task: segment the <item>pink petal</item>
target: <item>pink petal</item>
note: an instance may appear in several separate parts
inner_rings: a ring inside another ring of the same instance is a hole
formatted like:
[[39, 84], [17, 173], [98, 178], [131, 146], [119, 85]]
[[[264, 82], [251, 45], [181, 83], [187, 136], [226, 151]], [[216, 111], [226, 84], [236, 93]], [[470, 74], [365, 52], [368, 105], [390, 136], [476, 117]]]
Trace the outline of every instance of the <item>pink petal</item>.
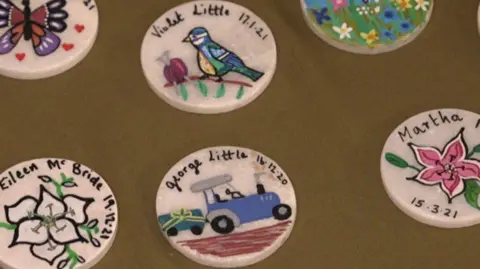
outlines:
[[466, 148], [463, 142], [462, 136], [462, 132], [460, 132], [451, 142], [447, 144], [443, 152], [442, 159], [443, 162], [447, 162], [451, 163], [461, 161], [465, 159], [466, 153]]
[[439, 182], [444, 180], [444, 179], [441, 174], [443, 172], [443, 168], [441, 167], [437, 167], [433, 168], [427, 168], [421, 171], [415, 178], [425, 184], [431, 185]]
[[464, 191], [464, 185], [463, 181], [459, 176], [455, 176], [452, 180], [445, 180], [443, 181], [441, 186], [443, 191], [450, 197], [448, 198], [452, 198], [457, 195]]
[[440, 152], [436, 149], [431, 147], [427, 147], [417, 146], [413, 144], [410, 145], [413, 150], [415, 154], [415, 156], [418, 162], [423, 165], [429, 167], [433, 167], [437, 166], [437, 163], [441, 160], [441, 156]]
[[457, 168], [456, 172], [457, 171], [460, 177], [467, 178], [473, 178], [480, 179], [479, 177], [480, 173], [480, 164], [478, 161], [474, 160], [465, 160], [454, 164]]

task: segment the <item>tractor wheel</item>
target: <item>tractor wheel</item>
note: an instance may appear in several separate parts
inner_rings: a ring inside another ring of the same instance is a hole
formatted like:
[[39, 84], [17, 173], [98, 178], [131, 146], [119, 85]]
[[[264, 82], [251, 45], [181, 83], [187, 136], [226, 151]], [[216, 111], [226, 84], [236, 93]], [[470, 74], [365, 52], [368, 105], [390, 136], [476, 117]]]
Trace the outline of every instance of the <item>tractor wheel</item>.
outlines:
[[214, 231], [221, 234], [227, 234], [231, 233], [234, 229], [235, 228], [233, 220], [228, 217], [224, 215], [222, 215], [214, 218], [211, 222], [211, 226]]
[[192, 226], [190, 229], [190, 230], [194, 235], [198, 235], [202, 234], [203, 230], [204, 229], [199, 226]]
[[171, 228], [167, 230], [167, 235], [170, 236], [174, 236], [178, 235], [178, 230], [174, 227]]
[[279, 204], [272, 209], [272, 213], [275, 219], [280, 220], [285, 220], [289, 218], [292, 214], [292, 212], [291, 207], [285, 204]]

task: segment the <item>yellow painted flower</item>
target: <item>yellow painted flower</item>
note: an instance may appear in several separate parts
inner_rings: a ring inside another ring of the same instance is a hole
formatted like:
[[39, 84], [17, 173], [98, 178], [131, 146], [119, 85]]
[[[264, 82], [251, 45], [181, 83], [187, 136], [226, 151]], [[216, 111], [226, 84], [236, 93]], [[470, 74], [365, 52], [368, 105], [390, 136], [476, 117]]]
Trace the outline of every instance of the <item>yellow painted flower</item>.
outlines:
[[410, 2], [412, 0], [396, 0], [396, 2], [398, 6], [399, 9], [403, 10], [407, 9], [412, 8], [412, 6]]
[[365, 39], [368, 45], [371, 45], [374, 41], [379, 40], [379, 38], [377, 32], [373, 29], [368, 33], [360, 33], [360, 36], [364, 39]]

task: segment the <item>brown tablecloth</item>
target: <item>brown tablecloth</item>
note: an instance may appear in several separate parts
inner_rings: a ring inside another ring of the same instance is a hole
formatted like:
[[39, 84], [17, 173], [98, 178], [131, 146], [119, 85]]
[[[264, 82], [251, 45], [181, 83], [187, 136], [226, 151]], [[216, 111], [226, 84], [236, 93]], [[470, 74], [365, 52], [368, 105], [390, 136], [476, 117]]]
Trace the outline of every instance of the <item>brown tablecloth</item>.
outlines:
[[160, 233], [155, 214], [156, 191], [165, 172], [182, 157], [200, 148], [216, 145], [237, 145], [258, 150], [275, 159], [289, 175], [295, 187], [298, 201], [298, 218], [290, 238], [274, 255], [250, 268], [409, 269], [469, 268], [477, 266], [479, 227], [450, 230], [436, 229], [412, 220], [396, 208], [384, 192], [379, 171], [380, 153], [386, 138], [397, 125], [408, 117], [421, 111], [444, 107], [457, 107], [479, 113], [480, 79], [480, 40], [477, 28], [477, 0], [437, 1], [431, 22], [416, 41], [397, 51], [377, 56], [359, 56], [332, 48], [314, 35], [305, 23], [297, 0], [249, 0], [237, 1], [255, 12], [268, 23], [275, 35], [278, 48], [278, 71], [269, 87], [256, 101], [241, 109], [227, 114], [204, 116], [181, 112], [166, 104], [148, 87], [140, 65], [140, 45], [147, 28], [164, 12], [183, 1], [165, 0], [137, 0], [99, 1], [101, 26], [98, 40], [88, 57], [72, 70], [50, 79], [35, 81], [24, 81], [0, 78], [0, 166], [3, 170], [20, 161], [40, 157], [58, 157], [71, 159], [85, 164], [103, 175], [115, 192], [119, 206], [119, 231], [111, 252], [94, 268], [103, 269], [121, 268], [130, 269], [178, 269], [203, 268], [174, 251]]

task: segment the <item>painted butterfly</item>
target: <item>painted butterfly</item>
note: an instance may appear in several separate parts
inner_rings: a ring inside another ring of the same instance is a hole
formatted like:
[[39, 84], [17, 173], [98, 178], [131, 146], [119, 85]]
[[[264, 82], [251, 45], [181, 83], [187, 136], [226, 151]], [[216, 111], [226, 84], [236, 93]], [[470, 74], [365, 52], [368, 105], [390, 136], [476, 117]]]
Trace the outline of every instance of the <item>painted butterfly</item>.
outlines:
[[16, 6], [9, 0], [0, 0], [0, 29], [9, 27], [6, 33], [0, 36], [0, 55], [7, 54], [15, 48], [23, 35], [25, 41], [31, 41], [36, 55], [41, 56], [46, 56], [57, 50], [62, 40], [52, 32], [60, 33], [64, 32], [67, 27], [65, 20], [70, 15], [63, 9], [66, 4], [66, 0], [52, 0], [44, 4], [32, 11], [30, 7], [30, 0], [22, 0], [23, 11]]

